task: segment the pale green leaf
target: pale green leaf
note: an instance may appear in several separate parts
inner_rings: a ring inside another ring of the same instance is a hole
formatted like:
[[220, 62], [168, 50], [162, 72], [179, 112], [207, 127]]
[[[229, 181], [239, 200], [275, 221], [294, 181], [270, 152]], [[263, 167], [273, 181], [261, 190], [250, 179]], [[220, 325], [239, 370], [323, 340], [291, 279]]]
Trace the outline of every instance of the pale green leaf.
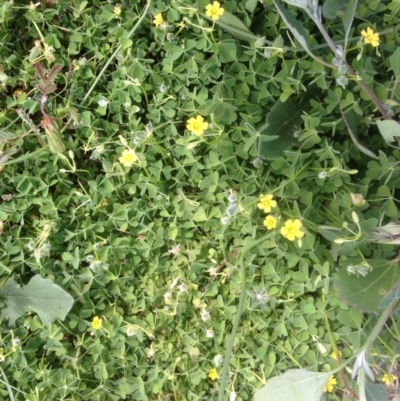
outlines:
[[384, 139], [388, 144], [392, 142], [394, 142], [396, 137], [400, 139], [400, 125], [397, 121], [393, 120], [377, 120], [376, 122], [379, 130], [381, 134]]
[[319, 401], [323, 393], [323, 391], [328, 381], [332, 374], [332, 372], [323, 373], [313, 372], [303, 369], [291, 369], [281, 375], [268, 380], [267, 384], [257, 391], [254, 396], [254, 401]]
[[44, 324], [49, 324], [58, 319], [64, 320], [67, 314], [73, 305], [73, 298], [64, 290], [48, 279], [44, 279], [39, 275], [35, 275], [26, 286], [21, 288], [13, 279], [9, 279], [5, 285], [0, 290], [0, 298], [4, 301], [7, 306], [1, 311], [0, 318], [7, 318], [10, 326], [15, 326], [15, 321], [26, 313], [30, 311], [36, 312]]
[[339, 269], [338, 276], [334, 283], [334, 286], [338, 292], [339, 297], [347, 303], [355, 308], [364, 312], [379, 314], [380, 312], [379, 306], [384, 296], [390, 292], [400, 278], [400, 274], [399, 263], [381, 260], [366, 260], [373, 269], [365, 276], [350, 275], [344, 266]]
[[371, 383], [367, 382], [366, 385], [366, 391], [367, 401], [389, 401], [389, 394], [387, 389], [385, 385], [381, 384]]

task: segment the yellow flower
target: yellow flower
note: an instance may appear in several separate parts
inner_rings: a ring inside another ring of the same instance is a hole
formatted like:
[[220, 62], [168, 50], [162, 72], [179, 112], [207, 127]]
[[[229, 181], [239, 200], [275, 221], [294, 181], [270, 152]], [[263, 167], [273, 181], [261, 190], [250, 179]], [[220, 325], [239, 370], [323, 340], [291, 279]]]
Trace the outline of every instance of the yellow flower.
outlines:
[[267, 215], [264, 221], [264, 226], [269, 230], [275, 228], [277, 224], [277, 219], [273, 216], [271, 215]]
[[186, 128], [190, 131], [194, 133], [194, 135], [199, 136], [203, 135], [204, 131], [208, 128], [208, 123], [204, 122], [204, 118], [199, 115], [195, 118], [190, 118], [187, 122]]
[[115, 6], [114, 9], [114, 13], [116, 16], [120, 16], [121, 14], [121, 8], [119, 6]]
[[122, 152], [122, 156], [119, 158], [119, 162], [125, 166], [125, 167], [129, 167], [131, 166], [139, 160], [134, 150], [132, 149], [127, 149]]
[[164, 21], [164, 20], [161, 13], [159, 13], [154, 16], [153, 24], [157, 27], [163, 23]]
[[215, 368], [212, 368], [209, 373], [209, 375], [208, 375], [211, 380], [216, 380], [218, 377], [219, 379], [217, 371]]
[[364, 42], [367, 44], [371, 44], [372, 46], [377, 47], [378, 46], [380, 41], [379, 37], [379, 33], [375, 33], [369, 26], [367, 29], [368, 30], [362, 30], [361, 33], [364, 38]]
[[338, 360], [338, 356], [341, 357], [341, 355], [342, 355], [340, 351], [338, 351], [338, 354], [336, 351], [332, 351], [331, 356], [333, 359]]
[[271, 194], [267, 195], [261, 195], [260, 199], [260, 203], [257, 204], [258, 208], [264, 210], [265, 213], [268, 213], [272, 210], [270, 209], [276, 207], [277, 203], [274, 199], [273, 201], [273, 195]]
[[212, 18], [214, 21], [218, 20], [223, 13], [224, 13], [224, 9], [220, 7], [220, 3], [216, 1], [214, 1], [214, 3], [206, 6], [206, 14], [207, 16]]
[[298, 219], [292, 220], [290, 219], [285, 222], [285, 226], [281, 228], [281, 234], [285, 237], [290, 241], [294, 241], [296, 237], [297, 238], [301, 239], [304, 235], [304, 231], [303, 233], [300, 229], [302, 225], [300, 220]]
[[397, 377], [389, 373], [387, 373], [385, 374], [384, 375], [382, 379], [382, 383], [383, 382], [388, 385], [392, 385], [394, 382], [396, 378]]
[[331, 376], [329, 379], [329, 380], [325, 387], [324, 392], [327, 392], [331, 393], [334, 387], [337, 383], [336, 378], [335, 380], [334, 376]]
[[92, 324], [93, 329], [97, 330], [101, 328], [102, 326], [102, 319], [101, 319], [97, 316], [95, 316], [92, 321], [91, 326]]

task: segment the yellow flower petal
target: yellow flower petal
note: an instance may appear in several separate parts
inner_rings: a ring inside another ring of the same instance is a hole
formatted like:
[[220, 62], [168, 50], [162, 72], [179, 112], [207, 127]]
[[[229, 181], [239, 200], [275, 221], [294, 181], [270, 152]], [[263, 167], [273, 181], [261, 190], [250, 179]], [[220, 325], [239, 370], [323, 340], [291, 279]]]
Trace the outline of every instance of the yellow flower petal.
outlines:
[[219, 378], [217, 371], [215, 368], [212, 368], [209, 373], [209, 375], [208, 375], [211, 380], [217, 380], [215, 379]]
[[187, 122], [186, 128], [194, 134], [194, 135], [199, 136], [203, 135], [204, 131], [208, 128], [208, 123], [204, 122], [204, 118], [199, 115], [195, 117], [197, 118], [190, 118]]
[[91, 326], [92, 324], [93, 329], [97, 330], [101, 328], [102, 326], [102, 319], [101, 319], [97, 316], [95, 316], [92, 321]]
[[329, 379], [329, 380], [325, 387], [324, 392], [327, 392], [332, 393], [334, 387], [337, 383], [336, 378], [335, 380], [334, 376], [331, 376]]
[[219, 2], [215, 1], [214, 2], [214, 3], [206, 6], [206, 15], [211, 18], [215, 21], [218, 20], [220, 16], [224, 13], [224, 9], [221, 7]]
[[301, 221], [298, 219], [293, 220], [290, 219], [285, 222], [285, 226], [281, 228], [281, 234], [285, 237], [290, 241], [294, 241], [297, 238], [301, 239], [304, 235], [304, 232], [299, 229], [302, 227]]
[[164, 21], [164, 20], [161, 13], [159, 13], [154, 16], [153, 24], [157, 27], [163, 23]]

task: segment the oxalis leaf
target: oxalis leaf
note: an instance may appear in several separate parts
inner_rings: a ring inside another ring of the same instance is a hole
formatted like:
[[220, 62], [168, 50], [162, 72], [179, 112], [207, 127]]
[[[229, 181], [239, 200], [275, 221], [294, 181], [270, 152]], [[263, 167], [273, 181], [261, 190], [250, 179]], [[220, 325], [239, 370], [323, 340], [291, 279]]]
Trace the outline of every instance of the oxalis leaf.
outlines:
[[[269, 160], [278, 158], [283, 156], [285, 151], [291, 149], [295, 141], [293, 135], [297, 128], [302, 122], [301, 116], [303, 112], [310, 108], [309, 101], [316, 94], [316, 86], [313, 86], [303, 95], [297, 103], [292, 102], [293, 97], [285, 102], [277, 101], [268, 114], [265, 126], [261, 127], [260, 132], [260, 139], [261, 143], [257, 145], [259, 151], [259, 155], [264, 158]], [[271, 136], [278, 138], [271, 141]]]
[[254, 401], [319, 401], [323, 393], [323, 391], [328, 381], [332, 374], [332, 372], [323, 373], [313, 372], [303, 369], [291, 369], [281, 375], [268, 380], [267, 384], [265, 385], [255, 393]]
[[37, 313], [44, 324], [49, 324], [58, 319], [64, 320], [67, 314], [72, 307], [73, 303], [73, 299], [71, 295], [48, 279], [44, 279], [39, 275], [35, 275], [25, 287], [21, 288], [13, 279], [9, 279], [5, 285], [0, 290], [0, 298], [8, 305], [1, 311], [0, 318], [8, 319], [9, 326], [15, 326], [15, 321], [27, 312], [32, 311]]
[[340, 298], [350, 305], [363, 312], [379, 314], [382, 311], [379, 309], [382, 299], [393, 289], [400, 278], [400, 274], [399, 263], [381, 260], [367, 260], [368, 264], [373, 268], [365, 277], [354, 275], [350, 275], [345, 268], [339, 268], [338, 276], [333, 285], [337, 291]]

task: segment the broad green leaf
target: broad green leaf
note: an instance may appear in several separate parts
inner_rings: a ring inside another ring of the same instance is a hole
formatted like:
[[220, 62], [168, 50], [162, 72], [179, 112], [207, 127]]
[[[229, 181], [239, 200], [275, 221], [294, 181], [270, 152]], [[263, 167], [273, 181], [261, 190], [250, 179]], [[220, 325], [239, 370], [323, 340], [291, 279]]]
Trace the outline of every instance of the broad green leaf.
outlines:
[[344, 49], [348, 49], [347, 48], [348, 39], [352, 23], [356, 12], [358, 0], [349, 0], [342, 18], [343, 26], [344, 26], [345, 38]]
[[379, 130], [381, 134], [384, 139], [388, 144], [395, 141], [395, 137], [399, 138], [400, 140], [400, 125], [397, 121], [393, 120], [380, 120], [382, 121], [377, 120], [376, 122]]
[[385, 385], [366, 382], [366, 392], [367, 400], [370, 401], [389, 401], [389, 393]]
[[32, 311], [37, 313], [44, 324], [47, 325], [58, 319], [64, 320], [67, 314], [72, 307], [74, 300], [67, 292], [48, 279], [44, 279], [39, 275], [35, 275], [25, 287], [21, 288], [13, 279], [9, 279], [5, 285], [0, 290], [0, 298], [8, 305], [1, 311], [0, 318], [7, 318], [10, 326], [15, 326], [15, 321], [27, 312]]
[[[315, 87], [311, 87], [309, 91], [305, 93], [296, 104], [290, 98], [285, 102], [277, 101], [273, 107], [267, 117], [266, 123], [260, 131], [260, 136], [258, 140], [261, 143], [258, 145], [260, 156], [266, 159], [275, 159], [284, 155], [284, 151], [291, 149], [295, 140], [293, 135], [302, 122], [301, 116], [305, 110], [309, 109], [309, 100], [315, 93]], [[278, 138], [271, 141], [271, 136]]]
[[389, 61], [390, 59], [390, 64], [396, 79], [399, 79], [400, 77], [400, 47], [397, 47], [396, 51], [390, 56]]
[[343, 15], [349, 2], [347, 1], [349, 0], [326, 0], [323, 5], [322, 9], [323, 15], [326, 19], [333, 19], [340, 15]]
[[328, 381], [332, 374], [332, 372], [323, 373], [313, 372], [303, 369], [291, 369], [281, 375], [268, 380], [267, 384], [257, 391], [254, 396], [254, 401], [320, 401], [324, 389]]
[[400, 278], [400, 274], [399, 263], [381, 260], [366, 260], [373, 269], [365, 277], [354, 275], [350, 275], [344, 267], [340, 268], [334, 286], [337, 291], [340, 298], [350, 305], [361, 311], [378, 314], [380, 313], [379, 305], [386, 294], [390, 292]]

